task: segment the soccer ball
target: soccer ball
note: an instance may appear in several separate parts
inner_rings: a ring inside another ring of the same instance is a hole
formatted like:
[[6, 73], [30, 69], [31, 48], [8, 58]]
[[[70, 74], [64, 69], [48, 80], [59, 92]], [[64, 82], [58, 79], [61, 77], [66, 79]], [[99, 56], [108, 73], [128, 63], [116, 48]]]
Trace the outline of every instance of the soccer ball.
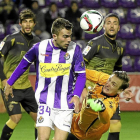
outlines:
[[81, 15], [80, 20], [80, 26], [86, 33], [90, 34], [94, 34], [99, 32], [102, 28], [104, 23], [103, 21], [103, 17], [98, 11], [94, 10], [89, 10], [87, 11], [86, 11]]

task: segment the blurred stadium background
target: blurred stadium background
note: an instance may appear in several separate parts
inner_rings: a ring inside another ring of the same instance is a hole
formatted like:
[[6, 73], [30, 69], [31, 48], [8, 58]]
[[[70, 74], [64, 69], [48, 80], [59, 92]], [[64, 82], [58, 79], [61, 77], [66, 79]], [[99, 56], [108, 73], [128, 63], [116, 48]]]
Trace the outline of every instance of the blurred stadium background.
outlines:
[[[140, 126], [140, 71], [140, 0], [76, 0], [78, 3], [79, 9], [82, 13], [88, 10], [93, 9], [97, 10], [102, 13], [103, 17], [104, 16], [111, 12], [117, 13], [120, 18], [121, 28], [118, 34], [117, 39], [125, 48], [125, 54], [122, 60], [123, 64], [123, 70], [127, 71], [131, 79], [130, 83], [130, 87], [134, 96], [129, 102], [126, 102], [123, 97], [123, 92], [120, 96], [120, 108], [122, 112], [121, 115], [122, 119], [122, 123], [121, 140], [140, 140], [140, 132], [139, 134]], [[23, 119], [17, 127], [11, 139], [12, 140], [19, 140], [17, 139], [26, 140], [30, 140], [34, 139], [33, 135], [34, 131], [34, 125], [29, 116], [25, 113], [23, 113]], [[45, 13], [49, 8], [49, 4], [52, 2], [56, 2], [59, 11], [63, 18], [65, 14], [65, 10], [69, 7], [72, 0], [38, 0], [39, 6], [40, 4], [41, 11]], [[11, 22], [5, 26], [0, 22], [0, 41], [8, 34], [10, 34], [20, 30], [18, 23], [14, 24]], [[3, 126], [8, 119], [4, 105], [0, 94], [0, 133], [1, 135], [1, 130]], [[102, 34], [103, 30], [98, 33], [93, 35], [89, 34], [83, 33], [83, 40], [75, 40], [81, 47], [83, 50], [88, 40], [92, 39], [92, 38]], [[34, 65], [31, 65], [29, 77], [34, 88], [35, 78], [35, 74]], [[21, 11], [23, 7], [22, 6], [22, 2], [27, 3], [32, 2], [32, 0], [12, 0], [16, 4], [21, 4], [18, 10]], [[107, 139], [107, 134], [104, 134], [101, 140]], [[53, 137], [53, 131], [52, 134]]]

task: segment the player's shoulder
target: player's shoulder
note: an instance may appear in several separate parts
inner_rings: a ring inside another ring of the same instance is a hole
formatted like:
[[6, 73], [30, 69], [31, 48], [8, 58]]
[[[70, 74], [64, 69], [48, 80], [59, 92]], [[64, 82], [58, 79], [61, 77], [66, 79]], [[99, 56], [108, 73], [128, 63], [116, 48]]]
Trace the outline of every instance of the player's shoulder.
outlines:
[[76, 43], [72, 41], [71, 41], [69, 45], [70, 46], [76, 46]]
[[52, 46], [54, 46], [52, 44], [52, 40], [50, 39], [46, 39], [42, 40], [36, 43], [35, 45], [40, 47], [43, 48], [43, 47], [48, 45], [48, 44]]
[[96, 37], [91, 40], [95, 41], [99, 41], [104, 39], [104, 34], [101, 35]]
[[34, 35], [33, 36], [34, 40], [38, 42], [42, 40], [38, 37], [39, 36]]
[[20, 31], [16, 31], [18, 32], [15, 32], [9, 35], [9, 36], [14, 37], [20, 37], [21, 35]]
[[75, 49], [75, 48], [79, 49], [78, 48], [80, 49], [80, 46], [76, 43], [72, 41], [71, 41], [69, 45], [69, 48]]
[[124, 48], [121, 43], [117, 40], [116, 39], [117, 47]]
[[88, 46], [92, 46], [90, 47], [98, 45], [103, 42], [104, 38], [104, 35], [99, 35], [101, 36], [98, 36], [92, 39], [88, 42]]
[[9, 40], [15, 38], [20, 37], [20, 33], [19, 32], [15, 32], [12, 34], [8, 34], [4, 39], [4, 41]]

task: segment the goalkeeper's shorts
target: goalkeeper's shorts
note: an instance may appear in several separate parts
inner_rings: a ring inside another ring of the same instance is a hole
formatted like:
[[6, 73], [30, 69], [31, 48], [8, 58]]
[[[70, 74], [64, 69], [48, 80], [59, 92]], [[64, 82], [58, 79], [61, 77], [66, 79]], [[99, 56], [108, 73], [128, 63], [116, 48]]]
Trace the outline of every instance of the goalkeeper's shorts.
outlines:
[[115, 113], [111, 119], [112, 120], [121, 120], [120, 113], [120, 106], [118, 104], [118, 106]]

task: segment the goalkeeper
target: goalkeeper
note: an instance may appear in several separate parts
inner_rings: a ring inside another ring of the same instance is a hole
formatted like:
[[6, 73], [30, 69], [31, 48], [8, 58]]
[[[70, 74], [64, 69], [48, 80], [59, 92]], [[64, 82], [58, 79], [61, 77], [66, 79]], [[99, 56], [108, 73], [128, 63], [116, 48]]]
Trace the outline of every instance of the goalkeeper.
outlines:
[[86, 78], [91, 81], [99, 85], [100, 86], [102, 86], [102, 90], [92, 90], [92, 92], [89, 91], [89, 93], [85, 99], [84, 99], [80, 113], [76, 114], [73, 115], [72, 125], [71, 128], [71, 132], [68, 137], [67, 140], [100, 140], [102, 134], [106, 132], [109, 128], [110, 124], [110, 120], [113, 115], [116, 111], [117, 106], [118, 108], [119, 98], [119, 94], [122, 92], [128, 92], [126, 91], [128, 90], [124, 91], [129, 85], [129, 78], [126, 72], [124, 71], [116, 71], [111, 75], [106, 74], [102, 72], [100, 72], [93, 70], [86, 69]]

